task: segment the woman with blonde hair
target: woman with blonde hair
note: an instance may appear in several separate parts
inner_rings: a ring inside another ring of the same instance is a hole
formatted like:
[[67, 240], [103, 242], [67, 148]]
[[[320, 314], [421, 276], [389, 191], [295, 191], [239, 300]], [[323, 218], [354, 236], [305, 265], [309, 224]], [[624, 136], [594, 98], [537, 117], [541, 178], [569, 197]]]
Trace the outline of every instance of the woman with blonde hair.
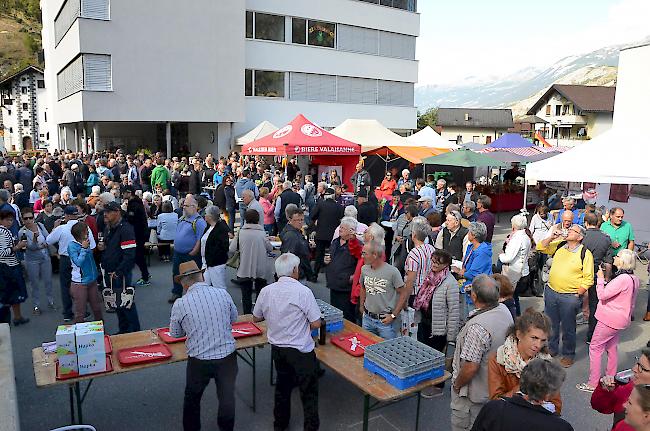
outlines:
[[503, 265], [502, 274], [506, 276], [515, 287], [514, 298], [517, 313], [520, 314], [519, 293], [516, 288], [520, 279], [529, 275], [528, 259], [532, 245], [531, 239], [526, 231], [528, 225], [526, 216], [522, 214], [516, 214], [511, 219], [511, 224], [512, 230], [503, 253], [499, 254], [499, 260]]
[[597, 322], [589, 347], [590, 367], [589, 379], [587, 383], [577, 384], [577, 389], [588, 392], [593, 392], [598, 384], [601, 374], [601, 360], [603, 352], [607, 351], [606, 375], [615, 375], [617, 368], [617, 348], [621, 331], [627, 328], [630, 324], [636, 298], [640, 284], [639, 280], [634, 274], [636, 259], [634, 252], [628, 249], [622, 249], [614, 259], [614, 265], [619, 269], [614, 278], [606, 284], [603, 271], [600, 267], [597, 274], [597, 281], [596, 290], [599, 301], [597, 306], [595, 315]]

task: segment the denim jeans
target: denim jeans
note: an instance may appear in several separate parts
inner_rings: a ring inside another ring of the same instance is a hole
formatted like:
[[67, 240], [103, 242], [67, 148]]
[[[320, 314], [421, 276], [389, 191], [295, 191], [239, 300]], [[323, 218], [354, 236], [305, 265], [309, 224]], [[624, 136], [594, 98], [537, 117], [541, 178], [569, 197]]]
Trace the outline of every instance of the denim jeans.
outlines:
[[[544, 299], [545, 307], [544, 313], [550, 318], [552, 326], [552, 332], [549, 339], [549, 348], [552, 354], [559, 354], [572, 360], [575, 356], [576, 338], [576, 314], [581, 310], [582, 302], [581, 298], [577, 294], [565, 293], [559, 293], [547, 286], [545, 289]], [[562, 340], [562, 349], [559, 348], [560, 338], [560, 333]]]
[[364, 314], [362, 320], [362, 327], [366, 330], [387, 340], [392, 339], [397, 337], [397, 333], [393, 324], [384, 325], [379, 319], [372, 318], [368, 314]]
[[49, 256], [48, 256], [39, 260], [25, 260], [24, 263], [28, 280], [31, 286], [32, 302], [34, 307], [40, 307], [40, 286], [43, 285], [48, 303], [53, 305], [54, 301], [52, 283], [52, 268]]

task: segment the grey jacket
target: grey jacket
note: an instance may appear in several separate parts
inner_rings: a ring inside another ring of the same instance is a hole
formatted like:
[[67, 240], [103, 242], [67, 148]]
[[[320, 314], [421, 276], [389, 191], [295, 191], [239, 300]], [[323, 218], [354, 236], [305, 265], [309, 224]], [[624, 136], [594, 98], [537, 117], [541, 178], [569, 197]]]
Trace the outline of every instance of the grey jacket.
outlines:
[[435, 291], [432, 297], [431, 309], [432, 321], [432, 331], [431, 335], [439, 336], [446, 335], [448, 341], [454, 341], [459, 331], [460, 319], [460, 311], [459, 288], [458, 283], [450, 272]]
[[241, 278], [264, 278], [268, 273], [269, 258], [266, 253], [271, 251], [272, 247], [262, 226], [258, 224], [244, 224], [235, 237], [229, 246], [229, 251], [232, 255], [238, 248], [240, 252], [240, 263], [237, 272], [237, 276]]

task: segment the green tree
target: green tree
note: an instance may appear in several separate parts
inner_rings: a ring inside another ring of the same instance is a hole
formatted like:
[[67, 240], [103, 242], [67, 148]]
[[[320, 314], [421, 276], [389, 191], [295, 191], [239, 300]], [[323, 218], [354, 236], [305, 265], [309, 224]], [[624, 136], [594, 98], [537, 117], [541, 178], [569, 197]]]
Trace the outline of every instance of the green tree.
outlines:
[[417, 126], [418, 130], [422, 130], [428, 126], [434, 128], [437, 120], [438, 108], [436, 107], [432, 107], [423, 112], [418, 111], [417, 116]]

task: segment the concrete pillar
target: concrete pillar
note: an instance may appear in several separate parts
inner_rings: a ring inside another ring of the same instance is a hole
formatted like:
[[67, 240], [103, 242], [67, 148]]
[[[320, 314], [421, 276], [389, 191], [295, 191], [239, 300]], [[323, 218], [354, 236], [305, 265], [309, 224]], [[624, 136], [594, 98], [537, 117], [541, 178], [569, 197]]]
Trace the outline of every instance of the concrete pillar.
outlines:
[[97, 122], [93, 122], [93, 147], [92, 149], [94, 153], [98, 150], [99, 140], [99, 132], [98, 127], [99, 127]]
[[[74, 125], [74, 146], [72, 149], [74, 151], [78, 151], [79, 145], [80, 133], [79, 129], [79, 125], [78, 123]], [[71, 149], [70, 147], [66, 147], [66, 151], [67, 150]]]
[[167, 121], [166, 126], [166, 150], [167, 158], [171, 158], [172, 156], [171, 131], [171, 123]]
[[231, 150], [232, 134], [232, 123], [218, 123], [217, 128], [217, 133], [215, 138], [217, 143], [217, 155], [214, 157], [227, 156]]
[[88, 138], [87, 127], [87, 123], [83, 122], [85, 123], [82, 123], [82, 135], [81, 146], [81, 150], [84, 154], [88, 152]]

